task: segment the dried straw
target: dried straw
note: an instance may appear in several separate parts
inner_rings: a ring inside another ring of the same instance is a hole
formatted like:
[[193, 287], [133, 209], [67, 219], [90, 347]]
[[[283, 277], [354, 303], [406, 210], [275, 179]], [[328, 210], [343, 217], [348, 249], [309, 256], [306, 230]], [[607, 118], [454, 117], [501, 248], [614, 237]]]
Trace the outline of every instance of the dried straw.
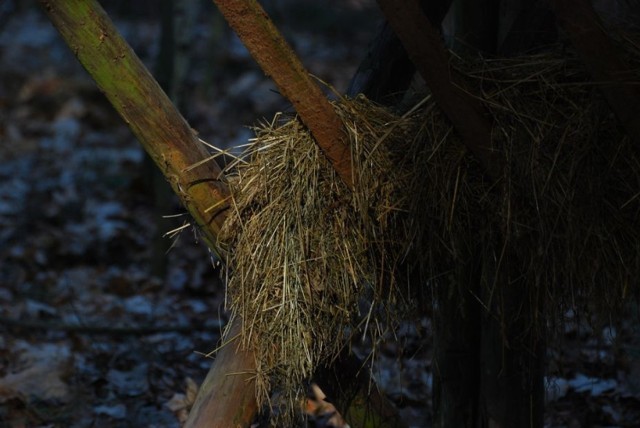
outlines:
[[[358, 171], [356, 191], [352, 192], [341, 182], [308, 132], [296, 119], [285, 121], [281, 115], [259, 128], [247, 155], [251, 161], [233, 171], [230, 181], [234, 211], [225, 225], [222, 237], [232, 247], [230, 264], [234, 272], [228, 284], [229, 305], [234, 315], [244, 319], [242, 338], [244, 345], [255, 349], [257, 357], [259, 398], [266, 401], [274, 385], [285, 391], [291, 412], [303, 392], [302, 382], [310, 377], [320, 362], [334, 357], [344, 345], [348, 336], [358, 329], [346, 330], [347, 326], [367, 325], [365, 330], [375, 331], [383, 320], [371, 321], [371, 316], [384, 317], [376, 305], [393, 301], [391, 290], [395, 285], [393, 269], [401, 252], [390, 249], [404, 246], [405, 241], [391, 233], [398, 214], [404, 205], [401, 174], [406, 174], [406, 170], [397, 168], [388, 144], [398, 144], [416, 136], [409, 120], [401, 119], [360, 97], [356, 100], [343, 100], [335, 105], [347, 131], [353, 152], [354, 170]], [[369, 306], [361, 313], [358, 306], [366, 295]]]
[[259, 126], [246, 158], [248, 162], [229, 172], [234, 207], [221, 236], [231, 249], [228, 303], [234, 317], [243, 318], [242, 344], [256, 351], [259, 398], [266, 403], [274, 387], [283, 391], [289, 419], [296, 412], [303, 385], [322, 361], [333, 358], [355, 332], [366, 330], [375, 337], [390, 321], [388, 309], [410, 295], [405, 278], [418, 278], [410, 296], [430, 296], [434, 287], [454, 293], [466, 292], [459, 282], [464, 269], [471, 261], [480, 264], [481, 303], [488, 308], [510, 284], [517, 284], [531, 297], [533, 312], [544, 310], [534, 328], [542, 329], [549, 314], [580, 302], [589, 302], [598, 311], [606, 311], [621, 304], [637, 286], [640, 269], [640, 164], [631, 143], [619, 127], [602, 97], [577, 60], [562, 53], [459, 64], [482, 94], [489, 115], [493, 120], [493, 144], [503, 155], [507, 166], [501, 183], [490, 183], [433, 101], [427, 96], [419, 107], [401, 117], [362, 98], [340, 100], [334, 104], [348, 131], [357, 177], [354, 193], [345, 188], [298, 119], [277, 115], [272, 122]]

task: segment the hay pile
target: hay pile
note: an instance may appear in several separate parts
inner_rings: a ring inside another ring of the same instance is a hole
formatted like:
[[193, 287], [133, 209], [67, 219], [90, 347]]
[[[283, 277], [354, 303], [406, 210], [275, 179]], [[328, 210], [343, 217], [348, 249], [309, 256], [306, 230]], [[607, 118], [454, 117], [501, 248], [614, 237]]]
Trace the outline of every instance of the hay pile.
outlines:
[[[234, 212], [225, 224], [222, 239], [231, 243], [230, 262], [233, 272], [227, 287], [230, 307], [234, 315], [244, 319], [242, 338], [245, 346], [256, 347], [259, 397], [265, 401], [274, 385], [286, 393], [291, 412], [304, 394], [303, 381], [311, 376], [320, 362], [334, 357], [344, 346], [347, 337], [358, 329], [345, 329], [359, 325], [375, 337], [380, 334], [381, 322], [390, 314], [377, 306], [393, 304], [397, 294], [392, 292], [396, 284], [393, 269], [407, 241], [395, 234], [398, 215], [407, 204], [402, 186], [406, 181], [406, 169], [397, 168], [393, 153], [385, 148], [391, 141], [401, 146], [416, 135], [411, 122], [359, 98], [335, 104], [348, 131], [358, 175], [356, 182], [357, 192], [351, 192], [334, 172], [306, 129], [296, 120], [282, 121], [280, 117], [258, 129], [248, 157], [250, 161], [237, 169], [230, 182], [234, 203]], [[369, 302], [363, 312], [358, 311], [365, 296]]]
[[[339, 179], [300, 122], [280, 116], [258, 128], [243, 165], [229, 173], [234, 205], [221, 239], [230, 246], [232, 276], [228, 284], [228, 304], [234, 316], [244, 319], [243, 345], [256, 351], [259, 398], [266, 403], [273, 388], [283, 391], [287, 405], [285, 416], [295, 413], [303, 384], [322, 360], [332, 359], [354, 333], [381, 334], [396, 304], [405, 304], [410, 296], [431, 296], [432, 287], [463, 293], [459, 275], [468, 263], [477, 263], [484, 296], [500, 296], [501, 290], [515, 282], [531, 296], [535, 312], [545, 307], [539, 327], [544, 327], [547, 317], [569, 305], [587, 301], [603, 312], [621, 303], [636, 288], [640, 270], [640, 162], [628, 138], [622, 132], [597, 89], [577, 60], [547, 53], [532, 57], [459, 65], [464, 66], [475, 87], [480, 89], [493, 122], [494, 144], [506, 160], [507, 168], [501, 183], [490, 183], [430, 97], [415, 110], [399, 116], [362, 98], [341, 100], [334, 105], [348, 132], [357, 173], [356, 192], [350, 192]], [[421, 278], [413, 282], [411, 295], [406, 278]]]

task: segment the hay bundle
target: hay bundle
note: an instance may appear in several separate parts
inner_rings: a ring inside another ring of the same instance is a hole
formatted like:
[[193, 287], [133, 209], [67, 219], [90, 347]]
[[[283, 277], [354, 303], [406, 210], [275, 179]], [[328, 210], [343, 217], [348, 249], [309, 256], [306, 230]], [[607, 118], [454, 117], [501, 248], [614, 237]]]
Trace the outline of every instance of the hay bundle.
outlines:
[[428, 141], [446, 141], [447, 147], [415, 148], [414, 158], [424, 160], [428, 176], [420, 188], [424, 190], [411, 211], [413, 215], [426, 214], [418, 223], [422, 225], [422, 251], [429, 256], [430, 277], [440, 277], [447, 267], [457, 273], [470, 257], [481, 255], [482, 284], [486, 296], [501, 297], [501, 287], [517, 286], [530, 296], [533, 312], [544, 310], [534, 328], [546, 328], [545, 319], [561, 314], [569, 306], [589, 303], [593, 311], [602, 313], [618, 308], [631, 290], [637, 291], [637, 279], [640, 272], [640, 162], [638, 152], [617, 122], [596, 84], [592, 83], [580, 61], [569, 53], [560, 51], [521, 58], [492, 60], [460, 65], [482, 92], [484, 103], [493, 121], [493, 144], [503, 155], [507, 166], [502, 182], [495, 186], [483, 179], [479, 167], [468, 153], [458, 154], [461, 143], [455, 140], [455, 134], [434, 108], [427, 122], [436, 123], [427, 134]]
[[481, 92], [493, 123], [493, 144], [503, 154], [507, 167], [500, 183], [491, 183], [432, 100], [400, 117], [360, 97], [354, 100], [342, 99], [335, 106], [347, 129], [357, 173], [355, 192], [349, 191], [332, 170], [306, 130], [297, 120], [282, 121], [281, 115], [258, 129], [247, 156], [248, 162], [232, 172], [233, 212], [225, 225], [223, 239], [230, 244], [232, 274], [228, 287], [229, 308], [244, 321], [243, 344], [256, 351], [259, 398], [266, 400], [275, 385], [284, 391], [290, 417], [295, 412], [302, 381], [310, 376], [321, 361], [334, 357], [357, 327], [375, 331], [389, 321], [389, 312], [378, 308], [407, 297], [406, 288], [399, 285], [398, 267], [419, 273], [418, 290], [444, 289], [448, 293], [466, 292], [461, 280], [466, 265], [477, 262], [484, 299], [498, 298], [513, 283], [530, 296], [534, 311], [547, 310], [531, 328], [544, 328], [546, 316], [581, 301], [597, 302], [596, 310], [607, 310], [619, 304], [636, 288], [640, 270], [640, 164], [635, 151], [577, 60], [554, 54], [462, 65]]
[[[345, 327], [361, 324], [375, 336], [388, 312], [375, 307], [393, 302], [396, 283], [393, 271], [406, 240], [394, 233], [406, 194], [402, 188], [407, 170], [397, 167], [394, 153], [387, 149], [387, 143], [402, 147], [417, 134], [411, 122], [359, 98], [335, 104], [347, 130], [358, 175], [354, 192], [348, 189], [332, 169], [306, 129], [296, 120], [282, 121], [280, 117], [258, 129], [248, 156], [250, 161], [234, 171], [230, 183], [234, 201], [234, 212], [224, 226], [223, 237], [231, 243], [231, 261], [233, 273], [227, 286], [231, 312], [245, 321], [242, 336], [245, 346], [256, 347], [259, 397], [265, 401], [274, 385], [284, 391], [292, 412], [302, 393], [302, 382], [311, 375], [320, 362], [334, 357], [343, 347], [348, 333]], [[366, 295], [370, 304], [361, 312], [358, 308]]]

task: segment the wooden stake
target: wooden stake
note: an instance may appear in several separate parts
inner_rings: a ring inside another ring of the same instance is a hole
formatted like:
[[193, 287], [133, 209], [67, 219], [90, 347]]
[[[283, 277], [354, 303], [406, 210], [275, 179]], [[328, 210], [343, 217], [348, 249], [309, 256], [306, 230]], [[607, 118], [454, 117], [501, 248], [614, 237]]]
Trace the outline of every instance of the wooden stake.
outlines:
[[311, 77], [285, 40], [256, 0], [214, 0], [222, 14], [265, 73], [274, 80], [282, 95], [292, 103], [302, 122], [306, 125], [342, 180], [351, 188], [354, 182], [350, 148], [346, 142], [342, 123], [318, 85]]
[[74, 54], [161, 170], [184, 205], [196, 221], [209, 247], [220, 253], [217, 243], [217, 234], [224, 220], [227, 203], [228, 191], [222, 181], [215, 179], [221, 177], [221, 170], [215, 162], [206, 162], [195, 168], [190, 167], [209, 156], [196, 135], [125, 40], [121, 37], [106, 13], [95, 0], [40, 0], [41, 4], [52, 22]]
[[417, 0], [396, 1], [392, 0], [378, 0], [379, 5], [385, 16], [403, 44], [409, 56], [422, 76], [438, 104], [452, 123], [468, 149], [472, 152], [482, 165], [487, 175], [495, 181], [499, 180], [503, 174], [504, 162], [499, 153], [493, 149], [491, 137], [491, 122], [485, 117], [482, 105], [465, 87], [464, 79], [451, 68], [449, 54], [441, 41], [440, 37], [422, 11]]

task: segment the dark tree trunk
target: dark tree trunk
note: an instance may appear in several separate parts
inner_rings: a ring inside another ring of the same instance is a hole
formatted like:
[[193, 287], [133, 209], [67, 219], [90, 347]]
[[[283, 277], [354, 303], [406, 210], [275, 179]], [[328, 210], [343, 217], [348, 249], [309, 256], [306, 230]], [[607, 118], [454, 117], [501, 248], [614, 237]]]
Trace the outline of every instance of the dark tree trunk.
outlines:
[[[372, 100], [387, 105], [395, 105], [401, 100], [409, 86], [417, 68], [410, 59], [403, 45], [386, 20], [371, 44], [370, 48], [351, 81], [346, 95], [353, 96], [362, 93]], [[451, 5], [452, 0], [421, 0], [420, 5], [425, 14], [434, 26], [439, 27]]]
[[506, 258], [505, 272], [499, 273], [498, 284], [499, 290], [492, 300], [489, 294], [493, 292], [485, 287], [483, 301], [493, 301], [489, 311], [483, 311], [481, 320], [480, 379], [479, 421], [478, 426], [501, 428], [515, 427], [532, 428], [543, 427], [544, 399], [545, 340], [539, 326], [544, 316], [541, 296], [524, 284], [517, 260]]
[[[494, 274], [482, 271], [479, 263], [485, 251], [480, 246], [474, 250], [457, 291], [454, 295], [443, 293], [438, 294], [434, 334], [435, 340], [434, 411], [436, 427], [543, 427], [544, 387], [543, 383], [545, 343], [538, 330], [532, 329], [533, 317], [540, 315], [539, 296], [530, 293], [519, 278], [518, 259], [507, 259], [503, 265], [507, 273], [498, 273], [495, 299], [488, 296], [496, 290], [486, 290], [486, 284], [480, 285], [481, 278]], [[549, 10], [536, 2], [524, 2], [520, 0], [487, 1], [457, 0], [456, 36], [459, 48], [468, 53], [509, 54], [523, 51], [553, 38], [555, 33], [550, 27]], [[510, 12], [510, 22], [501, 22], [506, 9]], [[521, 26], [522, 22], [529, 22], [527, 28]], [[480, 305], [479, 298], [489, 307]]]
[[480, 266], [470, 260], [466, 264], [467, 270], [456, 280], [458, 285], [457, 289], [447, 289], [442, 284], [438, 286], [433, 322], [434, 330], [434, 352], [433, 363], [434, 377], [433, 392], [434, 427], [452, 427], [469, 428], [474, 427], [478, 416], [478, 405], [480, 374], [480, 336], [479, 332], [480, 306], [474, 297], [479, 291]]

